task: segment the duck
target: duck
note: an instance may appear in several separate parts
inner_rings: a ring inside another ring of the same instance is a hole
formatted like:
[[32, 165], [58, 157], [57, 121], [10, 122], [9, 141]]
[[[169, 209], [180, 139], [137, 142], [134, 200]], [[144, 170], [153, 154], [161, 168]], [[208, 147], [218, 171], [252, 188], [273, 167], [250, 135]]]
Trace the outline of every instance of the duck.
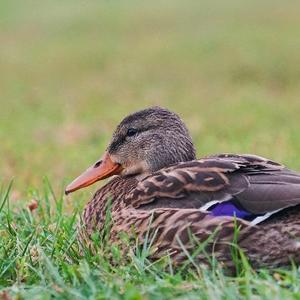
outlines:
[[300, 173], [289, 169], [280, 163], [256, 155], [223, 153], [196, 159], [196, 151], [190, 133], [179, 115], [165, 108], [155, 106], [138, 111], [125, 117], [117, 127], [103, 156], [68, 185], [65, 190], [66, 195], [102, 180], [111, 177], [109, 181], [97, 191], [85, 207], [82, 217], [84, 230], [87, 236], [103, 230], [108, 211], [111, 218], [109, 237], [111, 242], [121, 246], [121, 234], [125, 234], [139, 245], [147, 244], [150, 259], [154, 262], [168, 256], [174, 265], [180, 266], [191, 260], [193, 265], [209, 266], [212, 258], [223, 266], [233, 268], [236, 262], [232, 255], [233, 247], [246, 257], [253, 268], [273, 268], [300, 263]]

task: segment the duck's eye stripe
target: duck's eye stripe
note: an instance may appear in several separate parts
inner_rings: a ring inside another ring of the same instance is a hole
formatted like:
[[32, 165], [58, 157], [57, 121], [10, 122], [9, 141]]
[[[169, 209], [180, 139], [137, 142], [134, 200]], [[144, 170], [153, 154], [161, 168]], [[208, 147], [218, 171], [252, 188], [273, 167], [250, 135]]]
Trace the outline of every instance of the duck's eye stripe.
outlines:
[[137, 129], [133, 128], [129, 128], [127, 132], [127, 136], [132, 136], [136, 134], [138, 132]]

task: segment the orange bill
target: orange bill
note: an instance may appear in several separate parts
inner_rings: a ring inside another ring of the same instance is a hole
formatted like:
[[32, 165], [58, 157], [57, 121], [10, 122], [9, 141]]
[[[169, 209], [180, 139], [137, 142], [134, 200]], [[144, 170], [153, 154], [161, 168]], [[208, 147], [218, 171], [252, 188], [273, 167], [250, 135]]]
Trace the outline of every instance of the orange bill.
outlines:
[[122, 170], [122, 166], [119, 164], [112, 161], [107, 151], [102, 158], [101, 160], [97, 161], [94, 165], [90, 167], [78, 177], [67, 186], [65, 192], [66, 195], [77, 190], [88, 186], [96, 182], [97, 181], [104, 179], [113, 175], [119, 174]]

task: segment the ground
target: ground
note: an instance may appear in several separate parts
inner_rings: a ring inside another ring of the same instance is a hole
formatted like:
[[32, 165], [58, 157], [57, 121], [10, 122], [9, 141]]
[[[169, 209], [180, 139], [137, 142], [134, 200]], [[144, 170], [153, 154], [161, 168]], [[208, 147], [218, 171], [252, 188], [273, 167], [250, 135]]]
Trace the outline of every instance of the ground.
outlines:
[[[131, 261], [122, 262], [115, 248], [118, 264], [112, 266], [107, 258], [107, 250], [101, 248], [98, 255], [80, 254], [75, 233], [75, 224], [83, 206], [100, 184], [66, 198], [62, 196], [63, 186], [103, 154], [114, 127], [127, 113], [153, 105], [160, 105], [175, 111], [182, 116], [191, 131], [199, 157], [220, 152], [253, 153], [271, 158], [300, 171], [299, 117], [300, 113], [300, 23], [299, 14], [300, 4], [294, 1], [243, 1], [233, 0], [216, 2], [167, 0], [155, 1], [91, 1], [51, 0], [40, 1], [2, 0], [0, 4], [0, 155], [1, 159], [0, 172], [1, 189], [0, 210], [0, 287], [3, 297], [45, 299], [53, 297], [68, 299], [294, 299], [300, 299], [300, 271], [295, 267], [287, 270], [253, 271], [248, 268], [235, 278], [225, 276], [221, 270], [184, 273], [160, 270], [158, 266], [152, 266], [141, 256], [131, 255]], [[38, 201], [38, 208], [30, 212], [28, 206], [33, 201]], [[14, 183], [6, 197], [12, 178]]]

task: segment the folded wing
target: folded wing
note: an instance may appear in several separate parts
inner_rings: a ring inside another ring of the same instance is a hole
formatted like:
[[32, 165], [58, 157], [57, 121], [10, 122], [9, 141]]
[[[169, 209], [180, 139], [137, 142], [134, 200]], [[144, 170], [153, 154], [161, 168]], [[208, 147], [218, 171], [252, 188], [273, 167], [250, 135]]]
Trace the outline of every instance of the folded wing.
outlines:
[[[282, 165], [261, 157], [250, 155], [221, 154], [189, 162], [181, 163], [159, 171], [149, 176], [140, 182], [137, 186], [127, 197], [125, 201], [138, 209], [149, 209], [166, 207], [181, 208], [197, 208], [209, 211], [220, 211], [224, 210], [224, 215], [231, 215], [226, 212], [232, 206], [232, 215], [236, 214], [240, 211], [248, 217], [249, 215], [258, 216], [275, 212], [282, 209], [300, 204], [300, 173], [289, 170]], [[227, 203], [225, 211], [221, 206]]]

